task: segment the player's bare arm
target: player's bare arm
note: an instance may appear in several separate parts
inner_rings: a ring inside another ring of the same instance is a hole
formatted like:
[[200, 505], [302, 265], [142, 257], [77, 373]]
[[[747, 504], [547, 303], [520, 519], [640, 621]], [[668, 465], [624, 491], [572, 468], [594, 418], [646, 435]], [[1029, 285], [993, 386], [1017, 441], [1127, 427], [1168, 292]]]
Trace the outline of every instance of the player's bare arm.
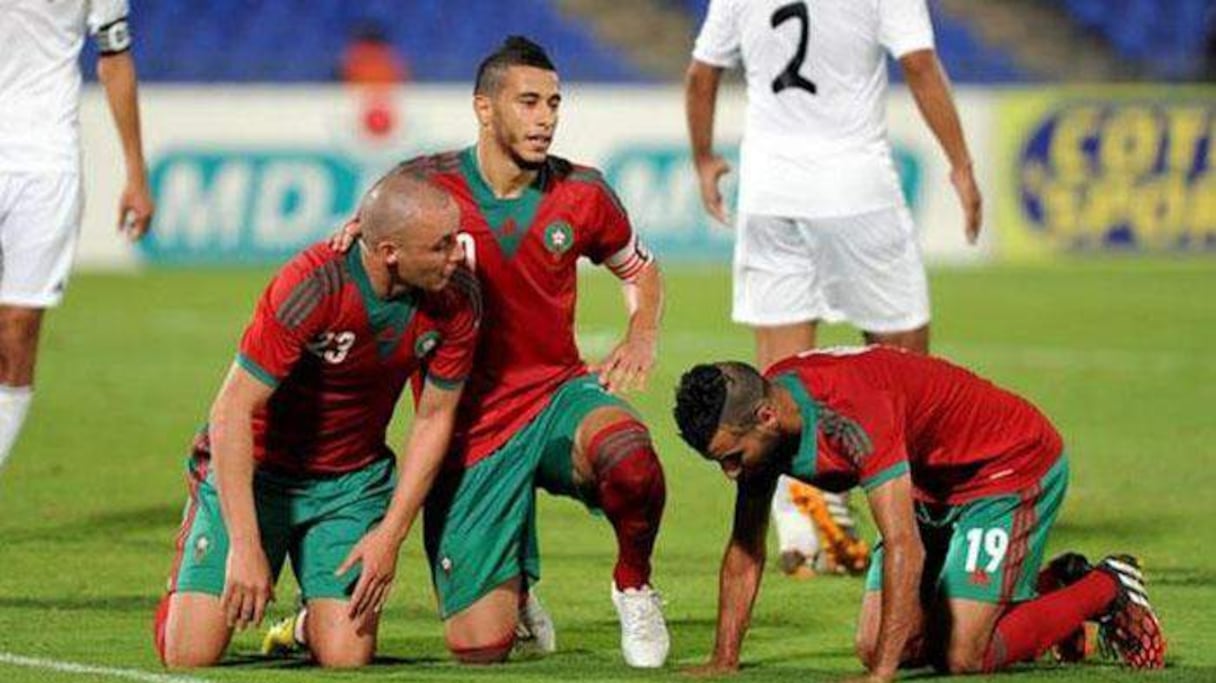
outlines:
[[230, 545], [227, 563], [225, 586], [221, 598], [221, 605], [226, 614], [228, 625], [240, 629], [261, 623], [267, 603], [273, 599], [273, 580], [260, 536], [253, 493], [253, 479], [254, 467], [252, 422], [255, 411], [266, 404], [274, 390], [234, 363], [212, 407], [209, 418], [212, 459], [223, 518], [228, 531]]
[[974, 177], [971, 159], [946, 74], [934, 50], [918, 50], [900, 57], [900, 65], [920, 111], [946, 155], [951, 166], [950, 179], [956, 190], [965, 215], [965, 235], [970, 243], [976, 243], [982, 224], [982, 198]]
[[919, 589], [925, 554], [915, 519], [910, 475], [904, 474], [876, 487], [867, 494], [876, 525], [883, 540], [883, 584], [880, 625], [876, 652], [869, 666], [871, 678], [877, 680], [890, 680], [894, 678], [907, 643], [919, 619], [920, 604]]
[[766, 556], [766, 538], [771, 501], [777, 480], [774, 474], [755, 476], [739, 480], [731, 536], [724, 555], [720, 574], [718, 623], [714, 651], [709, 662], [693, 673], [714, 673], [738, 670], [741, 646], [750, 622], [751, 613], [761, 582]]
[[449, 444], [462, 386], [449, 389], [427, 382], [419, 400], [404, 448], [399, 459], [399, 479], [383, 521], [359, 541], [336, 571], [339, 576], [350, 570], [357, 564], [361, 565], [359, 579], [350, 599], [349, 614], [351, 619], [356, 620], [369, 613], [380, 612], [387, 602], [394, 578], [400, 546], [407, 537], [441, 466]]
[[624, 393], [635, 390], [645, 390], [649, 375], [656, 361], [659, 330], [663, 303], [663, 283], [660, 269], [656, 261], [651, 260], [632, 281], [625, 283], [623, 289], [629, 316], [628, 327], [624, 338], [595, 369], [600, 374], [602, 383], [612, 393]]
[[730, 171], [729, 163], [713, 151], [713, 134], [717, 94], [723, 69], [693, 59], [686, 73], [685, 85], [686, 113], [693, 159], [696, 168], [702, 200], [705, 208], [710, 215], [723, 224], [729, 224], [729, 218], [719, 186], [721, 177]]
[[119, 200], [118, 213], [118, 229], [129, 239], [138, 240], [147, 232], [155, 208], [148, 183], [141, 136], [136, 73], [134, 61], [129, 50], [114, 54], [104, 54], [99, 58], [97, 67], [98, 77], [106, 93], [107, 101], [119, 135], [125, 164], [126, 181]]

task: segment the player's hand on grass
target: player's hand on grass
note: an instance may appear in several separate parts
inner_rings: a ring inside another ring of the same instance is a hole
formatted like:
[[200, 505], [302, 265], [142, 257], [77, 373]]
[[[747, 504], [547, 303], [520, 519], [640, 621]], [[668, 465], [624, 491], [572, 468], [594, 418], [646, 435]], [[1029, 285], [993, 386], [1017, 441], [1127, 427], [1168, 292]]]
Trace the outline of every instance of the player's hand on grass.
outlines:
[[118, 232], [129, 240], [133, 242], [142, 238], [148, 231], [151, 219], [155, 209], [151, 194], [146, 182], [128, 182], [120, 196], [118, 210]]
[[719, 186], [721, 177], [731, 170], [729, 163], [720, 156], [715, 155], [696, 162], [696, 167], [702, 201], [707, 212], [714, 218], [725, 226], [729, 226], [730, 222], [728, 213]]
[[953, 169], [950, 174], [950, 179], [957, 193], [965, 215], [965, 236], [969, 244], [975, 244], [980, 233], [982, 222], [982, 197], [974, 177], [972, 167], [968, 165]]
[[332, 235], [329, 239], [329, 244], [330, 248], [339, 253], [346, 253], [361, 234], [361, 229], [358, 216], [355, 216], [345, 223], [341, 229]]
[[241, 630], [251, 625], [260, 625], [268, 603], [274, 600], [271, 573], [265, 554], [257, 543], [233, 541], [227, 559], [225, 586], [221, 598], [221, 605], [229, 626]]
[[645, 390], [649, 375], [656, 361], [658, 332], [654, 331], [632, 332], [621, 342], [598, 364], [592, 366], [590, 371], [598, 373], [601, 385], [610, 393], [621, 394], [635, 390]]
[[400, 544], [386, 533], [374, 529], [363, 536], [336, 571], [335, 575], [343, 575], [357, 564], [361, 565], [359, 578], [350, 600], [349, 615], [352, 620], [356, 620], [368, 614], [382, 611], [388, 599], [395, 573]]

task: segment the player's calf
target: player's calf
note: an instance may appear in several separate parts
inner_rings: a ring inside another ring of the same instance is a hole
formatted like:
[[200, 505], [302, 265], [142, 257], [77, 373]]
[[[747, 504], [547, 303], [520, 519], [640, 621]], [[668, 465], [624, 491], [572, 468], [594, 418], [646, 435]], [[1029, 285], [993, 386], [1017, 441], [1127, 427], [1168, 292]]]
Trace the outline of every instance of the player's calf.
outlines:
[[595, 479], [598, 502], [615, 530], [618, 543], [618, 559], [614, 572], [614, 580], [618, 590], [639, 589], [648, 584], [651, 571], [651, 557], [662, 517], [666, 495], [664, 474], [646, 427], [634, 418], [630, 417], [603, 427], [590, 437], [587, 451]]
[[611, 596], [621, 622], [621, 645], [625, 660], [631, 666], [648, 668], [662, 666], [670, 649], [670, 639], [662, 611], [661, 599], [650, 585], [651, 558], [665, 503], [665, 484], [663, 472], [646, 427], [626, 413], [625, 418], [608, 424], [595, 431], [586, 450], [594, 473], [599, 504], [614, 527], [618, 542], [618, 556]]
[[457, 661], [467, 664], [492, 664], [506, 661], [515, 645], [517, 623], [522, 585], [521, 578], [517, 576], [499, 585], [467, 607], [447, 618], [445, 622], [445, 638], [449, 650]]

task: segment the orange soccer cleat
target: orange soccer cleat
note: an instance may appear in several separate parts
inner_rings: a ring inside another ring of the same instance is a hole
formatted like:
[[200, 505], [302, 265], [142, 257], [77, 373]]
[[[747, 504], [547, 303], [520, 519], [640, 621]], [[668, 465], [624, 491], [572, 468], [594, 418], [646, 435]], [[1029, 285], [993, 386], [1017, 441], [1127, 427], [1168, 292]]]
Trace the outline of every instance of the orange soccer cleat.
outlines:
[[856, 526], [843, 496], [832, 496], [833, 500], [829, 501], [827, 496], [818, 489], [802, 482], [793, 481], [790, 485], [791, 498], [797, 508], [811, 519], [819, 536], [822, 546], [820, 560], [817, 564], [817, 569], [824, 573], [859, 575], [865, 572], [869, 565], [870, 557], [870, 546], [856, 536]]

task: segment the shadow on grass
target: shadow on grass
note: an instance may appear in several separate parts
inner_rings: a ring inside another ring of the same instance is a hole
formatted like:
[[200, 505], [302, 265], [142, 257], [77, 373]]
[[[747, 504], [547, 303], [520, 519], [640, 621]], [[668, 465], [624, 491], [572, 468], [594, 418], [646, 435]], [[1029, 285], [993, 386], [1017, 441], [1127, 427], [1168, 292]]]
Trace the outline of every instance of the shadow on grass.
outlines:
[[[0, 534], [0, 543], [6, 546], [30, 543], [45, 545], [60, 542], [93, 541], [103, 538], [112, 543], [116, 538], [128, 533], [162, 529], [171, 530], [181, 515], [181, 506], [177, 504], [159, 504], [135, 508], [130, 508], [95, 514], [88, 517], [43, 527], [32, 527]], [[171, 537], [166, 536], [166, 548], [170, 548]]]
[[146, 612], [151, 616], [159, 601], [159, 596], [138, 595], [116, 596], [110, 596], [51, 598], [23, 597], [0, 597], [0, 609], [28, 609], [41, 610], [129, 612]]

